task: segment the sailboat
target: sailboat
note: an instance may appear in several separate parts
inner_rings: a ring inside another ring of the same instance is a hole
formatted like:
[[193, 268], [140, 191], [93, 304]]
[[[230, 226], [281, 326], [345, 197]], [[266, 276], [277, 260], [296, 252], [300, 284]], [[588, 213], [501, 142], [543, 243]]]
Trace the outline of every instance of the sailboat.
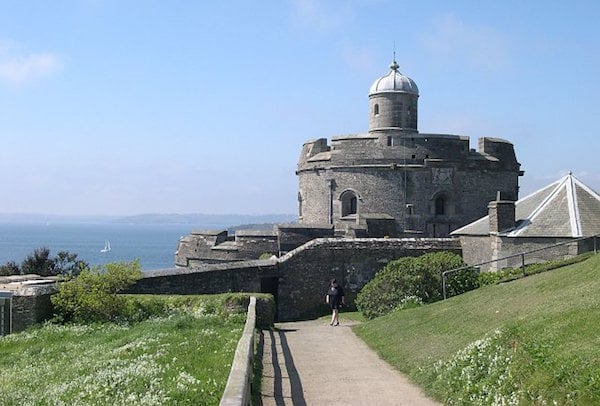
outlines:
[[102, 253], [106, 253], [111, 251], [111, 248], [110, 241], [107, 240], [105, 243], [105, 244], [104, 248], [99, 251]]

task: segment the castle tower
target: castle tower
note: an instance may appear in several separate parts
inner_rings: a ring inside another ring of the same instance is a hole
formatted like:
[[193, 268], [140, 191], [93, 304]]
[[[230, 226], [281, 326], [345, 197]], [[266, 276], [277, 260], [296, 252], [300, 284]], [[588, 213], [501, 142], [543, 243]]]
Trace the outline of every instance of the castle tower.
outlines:
[[454, 230], [488, 213], [488, 204], [499, 190], [506, 200], [516, 200], [518, 196], [518, 177], [522, 175], [512, 143], [499, 138], [479, 138], [479, 151], [471, 149], [469, 137], [449, 134], [419, 133], [417, 121], [419, 91], [413, 80], [399, 72], [398, 65], [394, 59], [388, 73], [375, 81], [369, 89], [369, 129], [367, 133], [340, 135], [331, 138], [331, 142], [324, 138], [310, 140], [304, 143], [299, 159], [296, 173], [299, 181], [299, 223], [315, 226], [333, 226], [336, 235], [359, 236], [411, 236], [444, 237]]
[[390, 66], [390, 72], [386, 75], [376, 80], [371, 87], [369, 93], [369, 133], [373, 133], [392, 129], [410, 132], [418, 132], [417, 127], [418, 100], [419, 94], [416, 83], [410, 78], [404, 75], [398, 70], [399, 66], [395, 60]]

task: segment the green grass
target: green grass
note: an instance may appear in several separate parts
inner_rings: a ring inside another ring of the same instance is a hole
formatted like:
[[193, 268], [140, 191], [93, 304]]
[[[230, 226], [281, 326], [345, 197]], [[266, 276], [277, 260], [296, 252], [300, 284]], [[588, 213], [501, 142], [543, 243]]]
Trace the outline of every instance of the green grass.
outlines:
[[600, 256], [596, 255], [583, 262], [504, 284], [484, 287], [448, 300], [414, 309], [404, 310], [355, 326], [355, 332], [392, 365], [408, 375], [432, 397], [449, 404], [492, 404], [499, 403], [540, 404], [556, 402], [560, 404], [600, 404], [600, 304]]
[[65, 325], [49, 324], [24, 332], [0, 338], [0, 405], [155, 405], [174, 404], [205, 405], [218, 404], [224, 389], [237, 343], [243, 328], [246, 314], [219, 315], [182, 311], [171, 313], [169, 317], [156, 318], [126, 326], [108, 323], [91, 325]]

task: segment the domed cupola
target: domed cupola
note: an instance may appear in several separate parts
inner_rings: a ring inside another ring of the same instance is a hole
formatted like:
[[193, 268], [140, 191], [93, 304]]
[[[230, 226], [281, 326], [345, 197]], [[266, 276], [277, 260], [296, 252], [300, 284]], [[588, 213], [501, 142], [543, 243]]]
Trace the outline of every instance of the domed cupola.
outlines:
[[371, 87], [369, 93], [370, 116], [369, 123], [369, 132], [383, 131], [392, 129], [413, 132], [417, 132], [417, 116], [419, 91], [415, 82], [409, 77], [404, 75], [398, 70], [399, 66], [394, 59], [390, 67], [390, 72], [386, 75], [376, 80]]

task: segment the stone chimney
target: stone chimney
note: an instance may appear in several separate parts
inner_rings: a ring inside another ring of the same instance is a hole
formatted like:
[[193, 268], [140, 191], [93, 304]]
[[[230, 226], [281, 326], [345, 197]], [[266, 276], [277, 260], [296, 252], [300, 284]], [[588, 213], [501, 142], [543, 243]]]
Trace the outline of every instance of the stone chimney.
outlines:
[[515, 205], [514, 201], [508, 200], [501, 200], [500, 192], [498, 191], [496, 200], [491, 202], [488, 204], [489, 226], [490, 234], [496, 234], [507, 231], [515, 227]]

